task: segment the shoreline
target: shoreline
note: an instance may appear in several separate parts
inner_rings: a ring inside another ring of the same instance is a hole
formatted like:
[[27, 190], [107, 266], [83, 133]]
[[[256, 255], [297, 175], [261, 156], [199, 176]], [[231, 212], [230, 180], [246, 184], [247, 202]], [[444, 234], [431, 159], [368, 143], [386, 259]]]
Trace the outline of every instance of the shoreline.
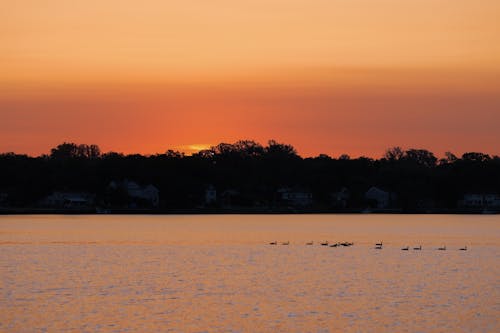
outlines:
[[495, 215], [500, 214], [500, 211], [481, 209], [444, 209], [422, 210], [384, 209], [346, 209], [342, 210], [322, 209], [307, 209], [275, 208], [271, 209], [239, 208], [203, 208], [181, 209], [113, 209], [99, 210], [95, 208], [83, 208], [79, 209], [71, 208], [64, 209], [64, 208], [51, 209], [45, 208], [0, 208], [0, 215], [234, 215], [299, 215], [332, 214], [343, 215], [358, 214], [367, 215], [371, 214], [432, 215], [432, 214], [443, 215], [449, 214], [454, 215]]

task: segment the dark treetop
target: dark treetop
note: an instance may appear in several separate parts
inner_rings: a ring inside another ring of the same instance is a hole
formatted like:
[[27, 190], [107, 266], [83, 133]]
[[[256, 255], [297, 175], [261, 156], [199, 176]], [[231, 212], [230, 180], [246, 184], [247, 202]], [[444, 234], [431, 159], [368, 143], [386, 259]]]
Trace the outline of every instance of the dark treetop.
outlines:
[[53, 207], [68, 209], [79, 207], [107, 209], [150, 209], [154, 211], [184, 210], [299, 211], [345, 211], [376, 210], [421, 211], [454, 211], [493, 208], [500, 192], [500, 157], [470, 151], [458, 157], [450, 153], [438, 160], [431, 151], [415, 149], [404, 150], [398, 147], [389, 149], [381, 159], [361, 158], [351, 159], [347, 154], [335, 159], [323, 154], [313, 158], [302, 158], [291, 145], [270, 141], [267, 146], [246, 140], [230, 144], [223, 143], [190, 156], [170, 150], [163, 154], [145, 156], [137, 154], [128, 155], [112, 152], [102, 154], [98, 146], [64, 143], [52, 149], [50, 155], [35, 157], [10, 153], [0, 154], [0, 209]]

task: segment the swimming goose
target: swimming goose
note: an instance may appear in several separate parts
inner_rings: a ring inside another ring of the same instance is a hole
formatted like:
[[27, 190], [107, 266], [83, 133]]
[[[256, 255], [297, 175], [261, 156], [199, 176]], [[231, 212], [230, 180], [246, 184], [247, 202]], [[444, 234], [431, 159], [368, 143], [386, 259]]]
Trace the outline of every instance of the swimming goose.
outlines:
[[464, 247], [459, 249], [461, 251], [467, 251], [467, 246]]
[[409, 249], [409, 246], [407, 246], [402, 248], [401, 249], [401, 250], [406, 251], [410, 250]]
[[321, 246], [328, 246], [328, 241], [326, 241], [319, 244], [323, 245]]
[[383, 246], [383, 242], [382, 241], [379, 243], [374, 244], [377, 246]]
[[418, 247], [414, 247], [413, 250], [422, 250], [422, 246], [421, 245]]
[[382, 245], [380, 244], [381, 245], [377, 244], [376, 243], [375, 249], [382, 249]]
[[277, 241], [272, 241], [274, 242], [270, 242], [269, 245], [277, 245]]
[[437, 250], [441, 250], [442, 251], [446, 250], [446, 245], [444, 245], [444, 246], [437, 249]]

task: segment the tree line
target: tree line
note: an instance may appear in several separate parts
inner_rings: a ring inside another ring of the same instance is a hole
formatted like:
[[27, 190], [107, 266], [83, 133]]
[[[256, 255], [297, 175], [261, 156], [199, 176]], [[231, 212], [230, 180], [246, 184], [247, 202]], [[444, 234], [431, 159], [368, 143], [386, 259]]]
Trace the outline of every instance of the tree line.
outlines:
[[430, 151], [422, 149], [403, 149], [399, 147], [389, 148], [379, 160], [367, 157], [352, 158], [345, 154], [337, 158], [322, 154], [315, 157], [300, 157], [293, 146], [272, 140], [263, 145], [251, 140], [241, 140], [231, 144], [222, 143], [189, 156], [179, 151], [169, 150], [162, 154], [148, 155], [132, 154], [126, 155], [115, 152], [102, 153], [98, 146], [65, 142], [50, 150], [50, 154], [35, 157], [10, 153], [0, 154], [0, 192], [11, 207], [29, 207], [34, 205], [42, 198], [55, 191], [78, 191], [96, 194], [97, 204], [104, 206], [123, 205], [127, 200], [109, 192], [109, 184], [114, 181], [131, 180], [143, 185], [152, 184], [160, 191], [160, 209], [186, 209], [198, 207], [204, 203], [204, 193], [208, 186], [214, 186], [220, 194], [226, 190], [233, 190], [239, 194], [235, 204], [244, 207], [273, 207], [279, 204], [276, 192], [281, 188], [298, 188], [312, 192], [315, 207], [326, 209], [332, 207], [332, 194], [345, 188], [351, 193], [346, 208], [361, 208], [367, 205], [364, 193], [372, 186], [397, 194], [397, 207], [406, 210], [425, 208], [438, 208], [455, 209], [459, 200], [467, 193], [500, 193], [500, 157], [477, 152], [468, 152], [458, 157], [449, 151], [440, 159]]

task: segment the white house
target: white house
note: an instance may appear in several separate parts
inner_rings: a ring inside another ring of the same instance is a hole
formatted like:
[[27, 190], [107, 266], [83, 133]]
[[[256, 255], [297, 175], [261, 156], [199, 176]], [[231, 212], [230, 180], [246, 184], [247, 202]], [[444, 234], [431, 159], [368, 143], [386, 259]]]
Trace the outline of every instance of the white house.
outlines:
[[0, 192], [0, 206], [4, 206], [8, 204], [8, 194], [3, 192]]
[[88, 193], [82, 192], [54, 192], [42, 200], [41, 203], [42, 206], [52, 207], [69, 208], [80, 208], [89, 207], [94, 204], [94, 196]]
[[228, 190], [224, 190], [220, 196], [222, 203], [223, 206], [227, 207], [231, 207], [235, 202], [234, 202], [240, 194], [240, 192], [236, 190], [232, 189], [226, 189]]
[[156, 208], [159, 204], [159, 190], [154, 186], [150, 184], [143, 186], [138, 185], [136, 182], [125, 180], [124, 182], [124, 186], [127, 192], [130, 197], [135, 198], [143, 199], [151, 203]]
[[500, 196], [496, 194], [465, 194], [463, 200], [460, 201], [461, 206], [471, 208], [480, 208], [484, 207], [495, 208], [500, 208]]
[[142, 199], [150, 203], [154, 207], [158, 207], [159, 203], [159, 190], [153, 185], [149, 184], [145, 186], [141, 186], [133, 181], [125, 180], [121, 183], [111, 182], [109, 186], [111, 188], [116, 189], [119, 187], [123, 188], [131, 198]]
[[336, 207], [345, 208], [350, 197], [350, 191], [346, 188], [344, 187], [339, 190], [341, 191], [331, 193], [332, 206]]
[[396, 198], [396, 197], [395, 193], [385, 191], [380, 189], [376, 187], [371, 187], [365, 194], [366, 199], [375, 201], [376, 205], [375, 209], [376, 208], [383, 209], [388, 208], [393, 204]]
[[278, 190], [281, 200], [294, 206], [303, 206], [301, 207], [310, 206], [313, 202], [313, 196], [311, 192], [304, 190], [293, 190], [289, 188], [282, 188]]
[[217, 200], [217, 193], [216, 189], [213, 185], [209, 185], [205, 191], [205, 204], [212, 204], [216, 202]]

